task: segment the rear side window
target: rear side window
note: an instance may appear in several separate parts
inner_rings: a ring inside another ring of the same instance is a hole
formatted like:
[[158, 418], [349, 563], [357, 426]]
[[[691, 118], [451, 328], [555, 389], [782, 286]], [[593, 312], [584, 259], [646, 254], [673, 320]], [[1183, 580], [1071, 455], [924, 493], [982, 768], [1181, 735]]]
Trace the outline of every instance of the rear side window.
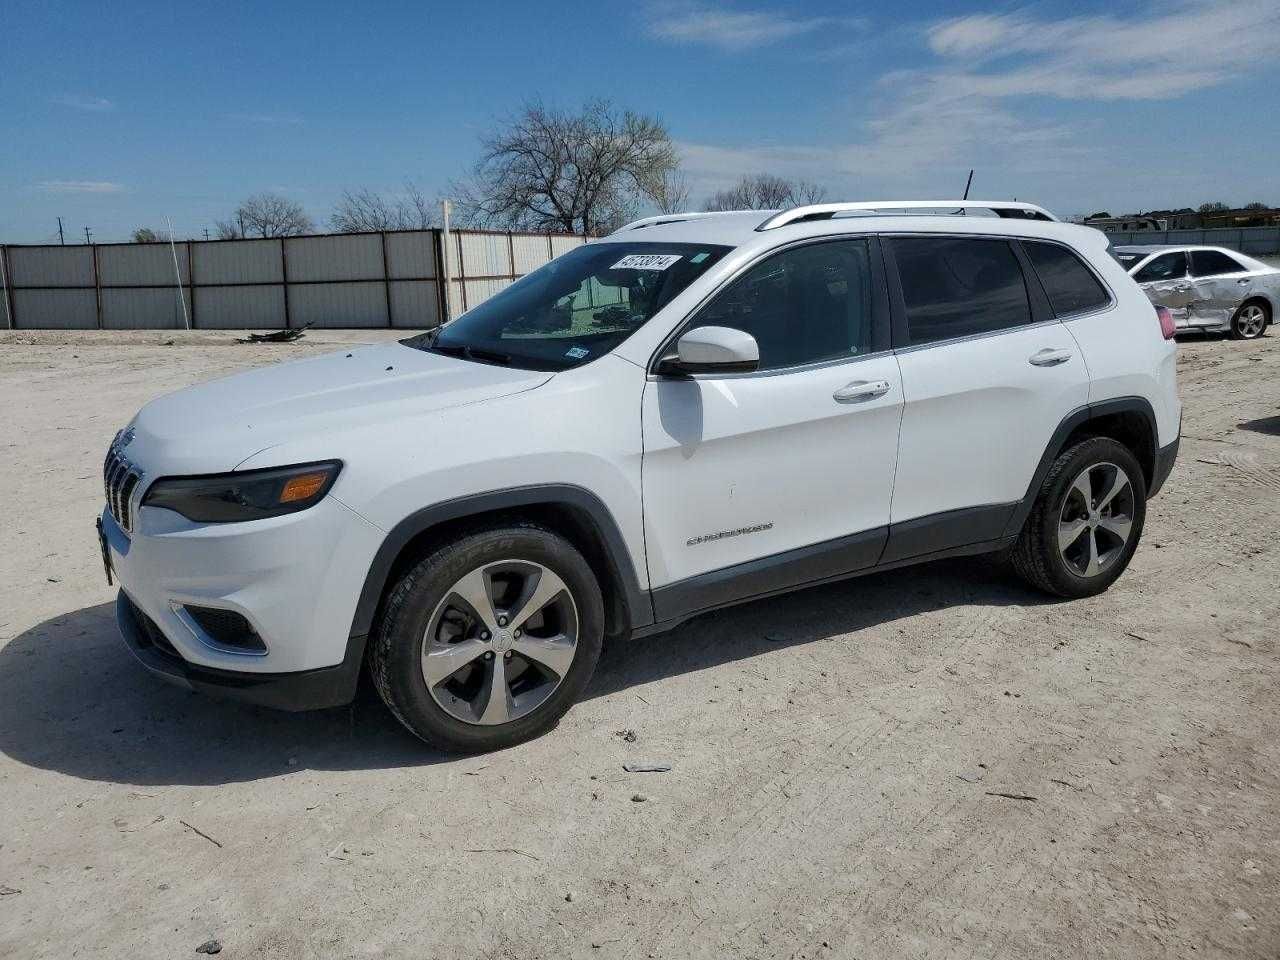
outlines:
[[1219, 251], [1207, 250], [1196, 250], [1191, 252], [1191, 265], [1192, 275], [1196, 277], [1206, 277], [1247, 271], [1245, 267], [1228, 255]]
[[949, 237], [915, 237], [890, 239], [900, 278], [905, 302], [909, 342], [914, 345], [1013, 328], [1030, 323], [1033, 319], [1021, 266], [1007, 240]]
[[1134, 275], [1134, 279], [1140, 283], [1176, 279], [1185, 277], [1187, 273], [1187, 258], [1185, 252], [1179, 251], [1160, 255], [1149, 262]]
[[1054, 312], [1058, 317], [1097, 310], [1110, 303], [1109, 295], [1093, 273], [1073, 252], [1060, 245], [1023, 240], [1023, 246], [1047, 294]]

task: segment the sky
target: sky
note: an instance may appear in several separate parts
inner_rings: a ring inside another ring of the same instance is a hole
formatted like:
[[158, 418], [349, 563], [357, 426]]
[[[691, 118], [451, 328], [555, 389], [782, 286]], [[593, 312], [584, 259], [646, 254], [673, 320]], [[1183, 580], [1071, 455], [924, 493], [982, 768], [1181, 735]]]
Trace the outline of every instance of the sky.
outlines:
[[970, 168], [976, 168], [973, 197], [1037, 201], [1060, 215], [1198, 205], [1204, 201], [1280, 203], [1280, 0], [1184, 0], [1023, 4], [993, 0], [911, 3], [683, 0], [440, 3], [306, 2], [167, 4], [3, 0], [0, 20], [0, 242], [56, 242], [58, 215], [72, 238], [118, 242], [142, 225], [199, 238], [252, 192], [275, 191], [299, 202], [323, 228], [342, 190], [371, 189], [393, 195], [409, 181], [434, 198], [474, 162], [480, 137], [532, 98], [571, 109], [594, 97], [662, 118], [678, 146], [695, 208], [707, 195], [747, 173], [766, 172], [821, 183], [832, 200], [959, 197]]

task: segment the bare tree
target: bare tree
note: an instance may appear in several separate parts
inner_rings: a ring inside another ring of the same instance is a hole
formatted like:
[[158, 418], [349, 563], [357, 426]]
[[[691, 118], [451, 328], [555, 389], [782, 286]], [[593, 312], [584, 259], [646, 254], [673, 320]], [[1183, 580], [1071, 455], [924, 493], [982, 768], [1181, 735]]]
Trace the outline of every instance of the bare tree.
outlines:
[[742, 177], [733, 187], [716, 192], [706, 202], [706, 209], [712, 211], [755, 209], [776, 209], [820, 202], [825, 199], [826, 190], [818, 185], [804, 180], [790, 181], [775, 175], [762, 173]]
[[1208, 213], [1222, 212], [1230, 209], [1228, 204], [1221, 202], [1207, 202], [1201, 204], [1198, 208], [1198, 212], [1203, 214]]
[[1271, 209], [1270, 205], [1260, 201], [1256, 201], [1245, 204], [1243, 208], [1244, 210], [1255, 211], [1262, 211]]
[[666, 127], [659, 119], [617, 109], [607, 100], [590, 101], [578, 113], [569, 113], [532, 102], [482, 141], [482, 152], [469, 180], [453, 186], [460, 222], [513, 229], [558, 230], [596, 235], [633, 215], [642, 200], [652, 200], [663, 192], [666, 179], [677, 167], [677, 157]]
[[690, 191], [687, 179], [683, 173], [677, 170], [672, 170], [664, 177], [659, 189], [652, 198], [654, 204], [661, 214], [670, 214], [685, 212], [688, 206]]
[[221, 239], [252, 237], [270, 238], [299, 235], [316, 231], [314, 223], [298, 203], [273, 193], [260, 193], [247, 198], [236, 210], [230, 220], [218, 222], [216, 226], [217, 235]]
[[404, 194], [399, 196], [385, 196], [369, 189], [344, 192], [330, 217], [330, 226], [337, 232], [355, 232], [429, 229], [436, 223], [434, 204], [428, 201], [417, 186], [407, 182], [404, 186]]

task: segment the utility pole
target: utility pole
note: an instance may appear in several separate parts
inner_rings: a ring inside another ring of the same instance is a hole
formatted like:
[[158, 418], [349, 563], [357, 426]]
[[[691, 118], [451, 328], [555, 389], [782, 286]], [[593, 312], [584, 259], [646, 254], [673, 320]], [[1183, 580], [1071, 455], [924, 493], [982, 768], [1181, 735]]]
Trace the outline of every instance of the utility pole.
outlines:
[[58, 226], [58, 233], [61, 245], [65, 245], [65, 239], [62, 218], [57, 216]]
[[207, 227], [203, 229], [204, 238], [207, 242], [210, 239], [210, 235]]
[[91, 236], [92, 236], [91, 228], [87, 226], [84, 229], [86, 244], [92, 244]]

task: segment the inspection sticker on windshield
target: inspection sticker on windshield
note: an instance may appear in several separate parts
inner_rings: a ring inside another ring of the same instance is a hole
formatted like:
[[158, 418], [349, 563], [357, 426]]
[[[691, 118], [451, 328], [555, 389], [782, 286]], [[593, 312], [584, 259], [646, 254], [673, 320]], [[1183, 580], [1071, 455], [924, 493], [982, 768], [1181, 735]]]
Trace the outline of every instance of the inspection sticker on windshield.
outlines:
[[575, 346], [566, 351], [566, 356], [572, 359], [581, 359], [589, 355], [589, 350], [579, 346]]
[[627, 269], [660, 271], [668, 268], [681, 259], [681, 255], [633, 254], [624, 257], [609, 269]]

